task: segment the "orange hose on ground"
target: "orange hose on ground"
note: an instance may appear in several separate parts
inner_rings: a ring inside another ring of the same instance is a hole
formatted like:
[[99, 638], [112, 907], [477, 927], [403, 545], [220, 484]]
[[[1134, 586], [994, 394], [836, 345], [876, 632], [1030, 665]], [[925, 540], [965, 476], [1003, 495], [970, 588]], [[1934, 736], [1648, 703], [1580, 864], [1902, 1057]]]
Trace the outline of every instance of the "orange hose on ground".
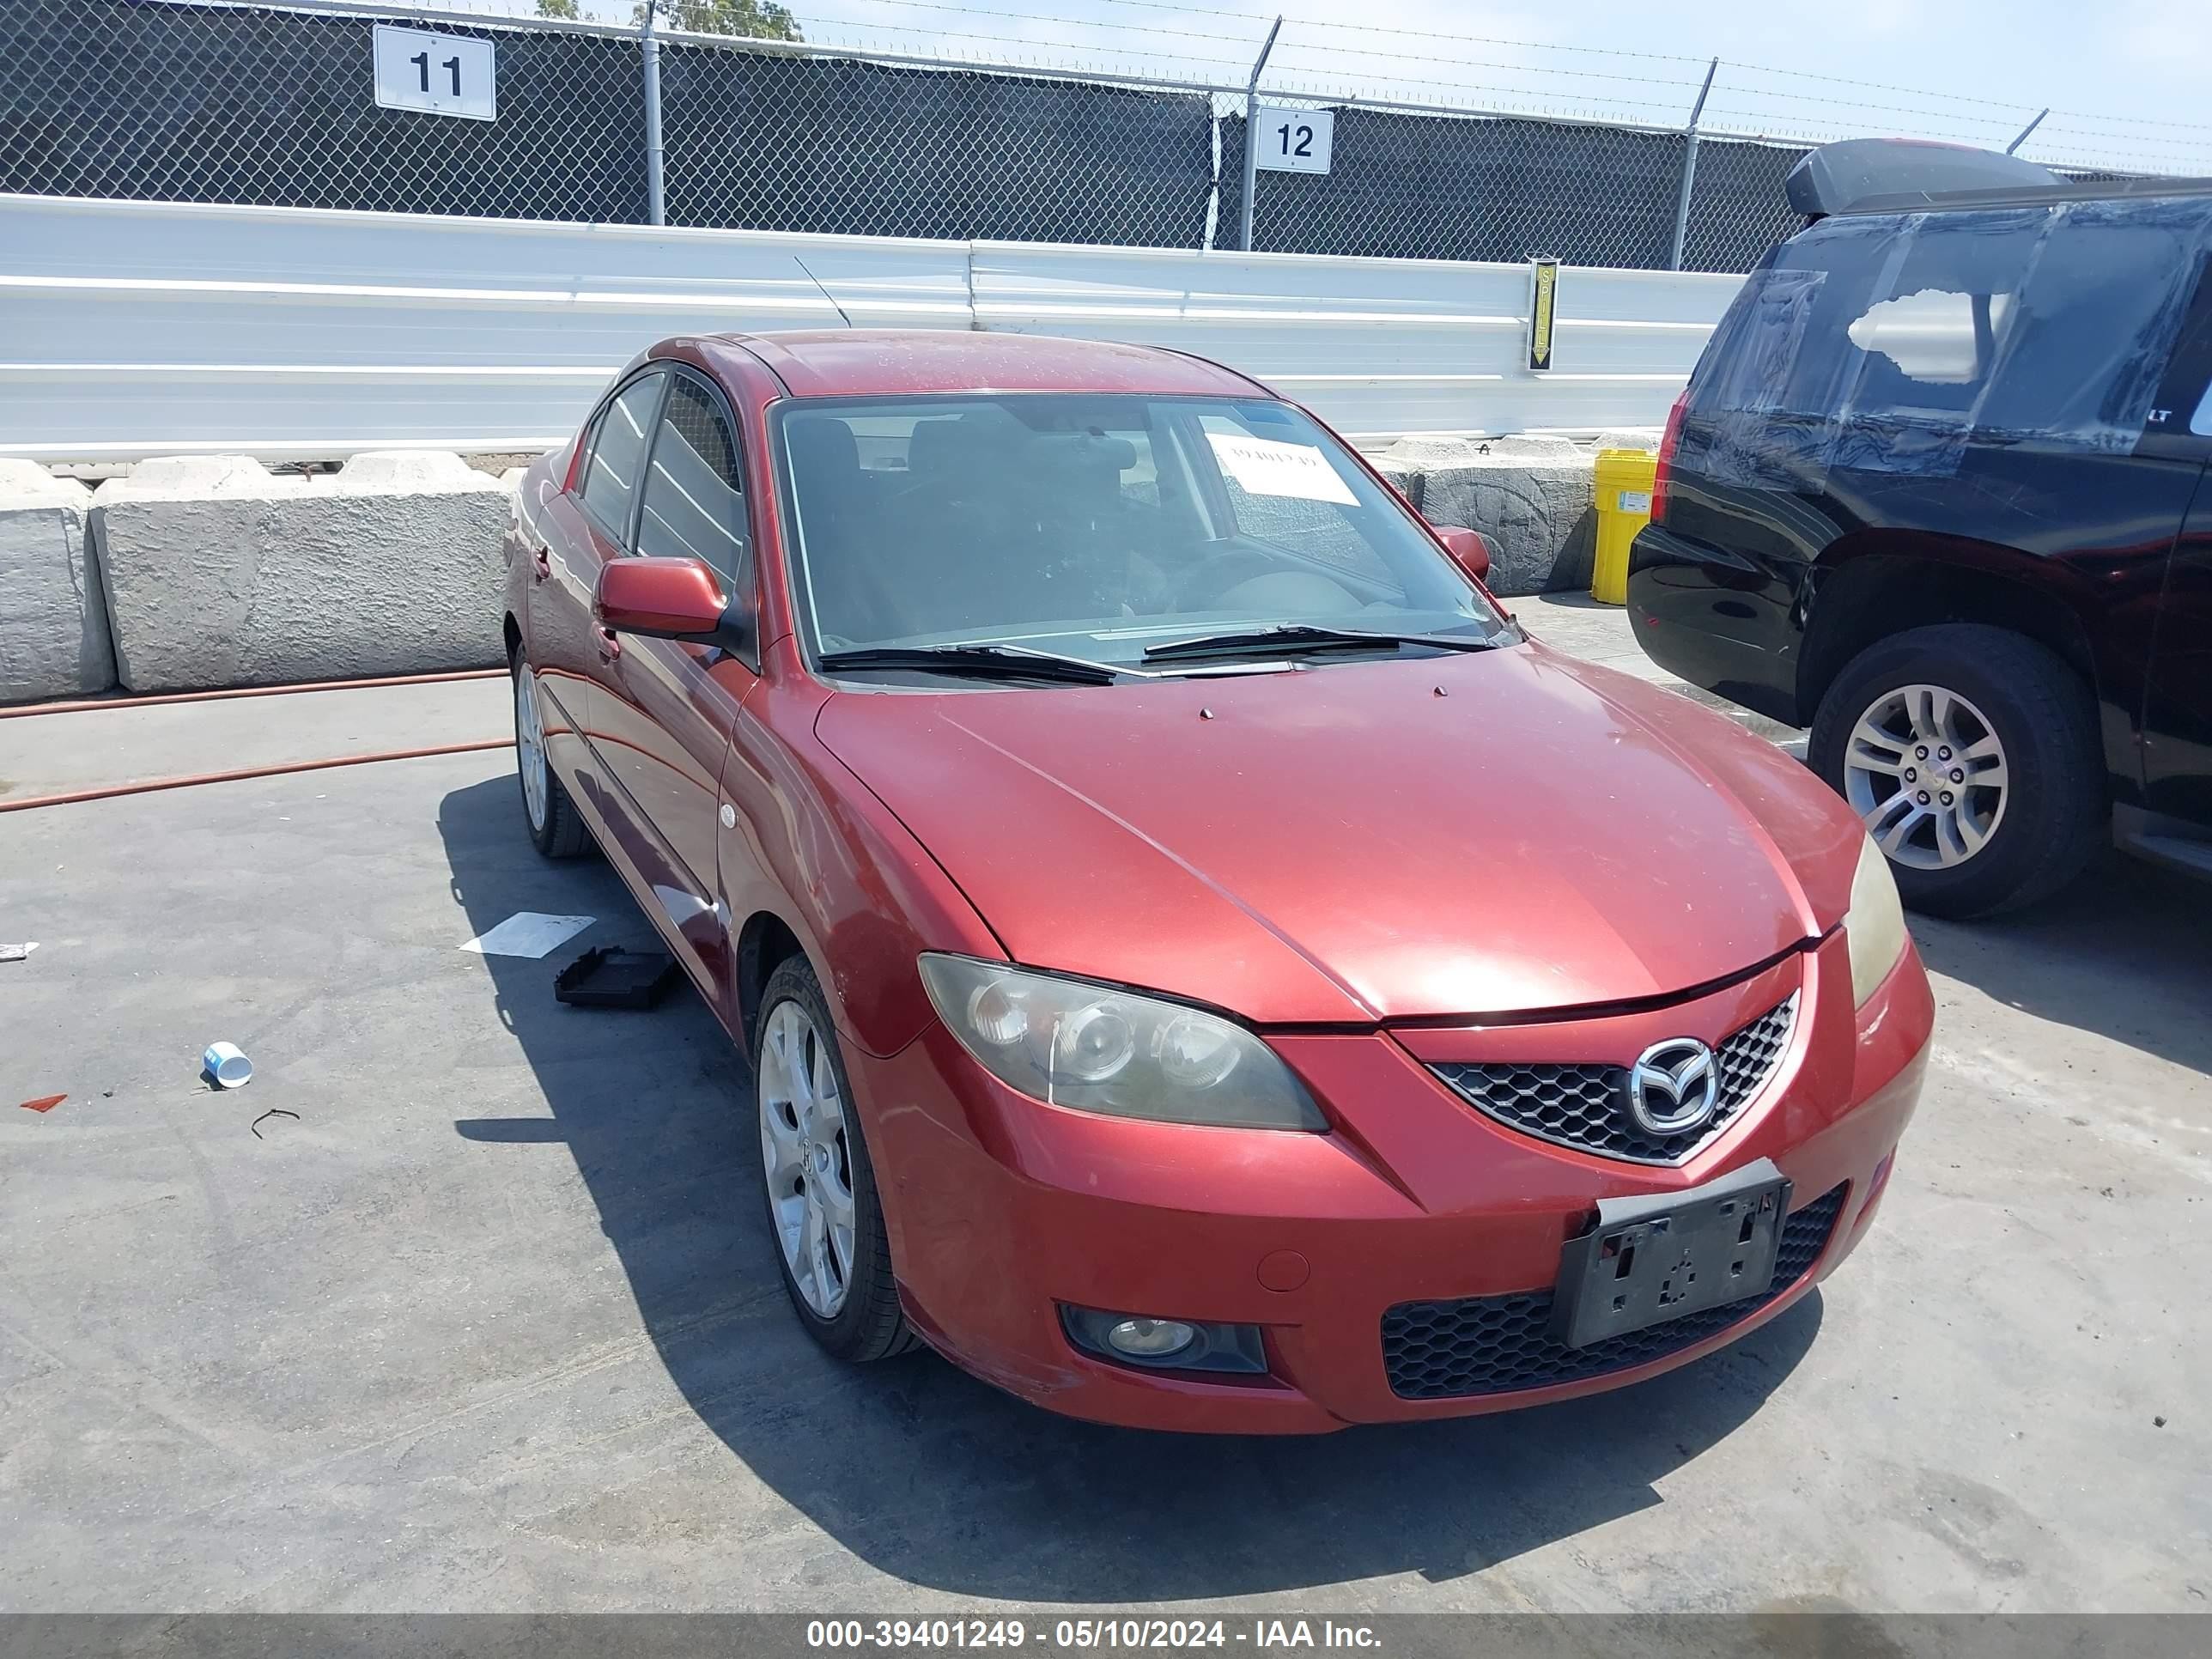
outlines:
[[103, 698], [0, 708], [0, 720], [42, 715], [258, 696], [452, 682], [507, 677], [507, 669], [494, 668], [348, 680], [234, 688], [119, 698]]
[[0, 813], [97, 800], [130, 795], [375, 763], [428, 757], [514, 747], [513, 738], [495, 738], [450, 744], [337, 757], [216, 772], [158, 778], [11, 800], [0, 799]]

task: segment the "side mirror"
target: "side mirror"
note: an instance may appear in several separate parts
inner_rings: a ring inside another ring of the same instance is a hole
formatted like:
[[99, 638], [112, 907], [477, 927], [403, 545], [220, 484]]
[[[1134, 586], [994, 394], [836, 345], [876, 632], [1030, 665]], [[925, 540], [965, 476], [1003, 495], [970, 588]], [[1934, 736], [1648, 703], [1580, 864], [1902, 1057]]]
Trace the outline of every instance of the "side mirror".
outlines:
[[730, 646], [733, 627], [745, 621], [742, 610], [725, 598], [718, 575], [703, 562], [694, 557], [617, 557], [601, 567], [593, 597], [594, 620], [604, 630], [703, 644]]
[[1486, 582], [1491, 570], [1495, 548], [1488, 538], [1478, 531], [1460, 526], [1432, 526], [1433, 530], [1447, 552], [1464, 570], [1479, 582]]

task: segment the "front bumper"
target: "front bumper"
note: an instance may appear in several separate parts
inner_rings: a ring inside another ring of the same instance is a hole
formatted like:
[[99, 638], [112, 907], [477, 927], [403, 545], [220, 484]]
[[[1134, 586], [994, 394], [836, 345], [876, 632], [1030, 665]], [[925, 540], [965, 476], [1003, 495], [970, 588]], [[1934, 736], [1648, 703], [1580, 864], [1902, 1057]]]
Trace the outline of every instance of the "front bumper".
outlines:
[[[939, 1024], [892, 1059], [851, 1055], [909, 1319], [955, 1363], [1037, 1404], [1083, 1418], [1166, 1430], [1314, 1433], [1358, 1423], [1493, 1412], [1620, 1386], [1687, 1362], [1777, 1316], [1833, 1269], [1863, 1235], [1886, 1164], [1917, 1101], [1933, 1001], [1911, 950], [1863, 1009], [1852, 1010], [1845, 940], [1838, 932], [1819, 947], [1717, 993], [1647, 1013], [1523, 1026], [1269, 1036], [1340, 1126], [1330, 1134], [1212, 1128], [1121, 1120], [1047, 1107], [1011, 1092], [984, 1073]], [[1832, 1224], [1765, 1300], [1744, 1304], [1686, 1343], [1649, 1344], [1601, 1373], [1522, 1388], [1510, 1371], [1501, 1391], [1409, 1398], [1405, 1370], [1386, 1364], [1385, 1322], [1407, 1304], [1444, 1304], [1552, 1289], [1565, 1240], [1586, 1229], [1600, 1197], [1690, 1188], [1764, 1156], [1793, 1181], [1793, 1215], [1832, 1199]], [[1650, 1042], [1680, 1034], [1716, 1040], [1796, 990], [1801, 1008], [1786, 1050], [1763, 1089], [1717, 1138], [1678, 1167], [1635, 1165], [1535, 1140], [1480, 1115], [1437, 1079], [1432, 1063], [1582, 1059], [1624, 1064]], [[1059, 1322], [1060, 1305], [1263, 1327], [1270, 1367], [1265, 1380], [1131, 1370], [1076, 1352]]]

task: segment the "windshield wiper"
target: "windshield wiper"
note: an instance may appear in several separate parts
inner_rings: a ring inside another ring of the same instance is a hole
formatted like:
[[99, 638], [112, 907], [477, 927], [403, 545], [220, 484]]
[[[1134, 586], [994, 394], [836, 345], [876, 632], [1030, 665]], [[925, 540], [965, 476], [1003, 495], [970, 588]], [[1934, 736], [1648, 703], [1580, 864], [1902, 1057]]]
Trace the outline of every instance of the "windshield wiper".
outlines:
[[1019, 678], [1090, 684], [1111, 684], [1119, 677], [1115, 670], [1097, 662], [1018, 647], [978, 643], [927, 646], [857, 647], [825, 653], [817, 660], [824, 670], [903, 669], [988, 678]]
[[1146, 661], [1230, 655], [1277, 655], [1336, 650], [1393, 648], [1413, 644], [1458, 650], [1491, 649], [1495, 641], [1474, 637], [1357, 630], [1288, 623], [1255, 629], [1231, 631], [1164, 642], [1147, 647], [1142, 654]]

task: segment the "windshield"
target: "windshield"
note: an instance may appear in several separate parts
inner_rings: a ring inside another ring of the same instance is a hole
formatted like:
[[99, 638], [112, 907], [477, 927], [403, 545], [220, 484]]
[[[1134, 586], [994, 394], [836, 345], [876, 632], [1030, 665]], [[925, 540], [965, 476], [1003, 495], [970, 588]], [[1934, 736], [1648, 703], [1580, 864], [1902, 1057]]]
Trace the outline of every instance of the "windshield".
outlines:
[[1148, 647], [1196, 636], [1291, 624], [1481, 641], [1504, 637], [1508, 626], [1401, 506], [1307, 417], [1278, 402], [1022, 393], [786, 404], [779, 416], [802, 626], [812, 653], [983, 641], [1134, 668]]

